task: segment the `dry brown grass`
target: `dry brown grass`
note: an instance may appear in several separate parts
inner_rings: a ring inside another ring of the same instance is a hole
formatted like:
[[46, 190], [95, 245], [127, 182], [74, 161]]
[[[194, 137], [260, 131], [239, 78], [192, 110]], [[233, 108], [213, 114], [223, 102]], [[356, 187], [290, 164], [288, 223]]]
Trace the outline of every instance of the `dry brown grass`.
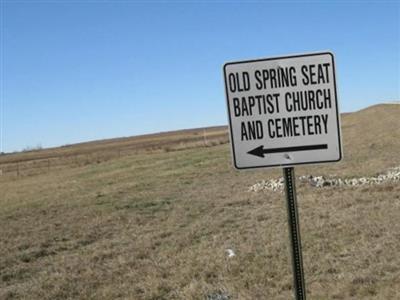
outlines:
[[[281, 175], [281, 170], [238, 172], [232, 169], [228, 144], [175, 151], [158, 151], [114, 158], [107, 161], [53, 169], [34, 176], [5, 176], [0, 183], [0, 250], [0, 299], [206, 299], [206, 295], [226, 293], [233, 299], [290, 299], [292, 279], [284, 197], [282, 193], [252, 193], [247, 191], [249, 186], [260, 180]], [[372, 187], [315, 189], [300, 186], [298, 192], [308, 299], [400, 299], [400, 198], [400, 184], [393, 183]], [[296, 168], [298, 176], [303, 173], [334, 174], [346, 176], [375, 174], [389, 167], [400, 165], [400, 133], [399, 106], [384, 105], [347, 115], [343, 121], [345, 160], [339, 164]], [[224, 251], [228, 248], [234, 249], [236, 256], [229, 259]]]
[[55, 148], [43, 149], [0, 155], [0, 175], [7, 176], [14, 176], [18, 177], [36, 175], [52, 170], [98, 163], [118, 158], [144, 153], [165, 152], [202, 147], [208, 147], [228, 143], [227, 127], [222, 126], [216, 127], [202, 128], [185, 130], [122, 138], [103, 140], [77, 144]]
[[8, 154], [0, 156], [0, 164], [54, 158], [70, 157], [96, 153], [117, 153], [121, 154], [128, 153], [137, 153], [146, 152], [150, 150], [162, 150], [168, 147], [186, 146], [190, 148], [193, 142], [199, 144], [206, 146], [213, 143], [227, 139], [226, 126], [218, 126], [216, 127], [200, 128], [183, 130], [152, 134], [122, 138], [108, 139], [63, 146], [55, 148], [41, 149]]

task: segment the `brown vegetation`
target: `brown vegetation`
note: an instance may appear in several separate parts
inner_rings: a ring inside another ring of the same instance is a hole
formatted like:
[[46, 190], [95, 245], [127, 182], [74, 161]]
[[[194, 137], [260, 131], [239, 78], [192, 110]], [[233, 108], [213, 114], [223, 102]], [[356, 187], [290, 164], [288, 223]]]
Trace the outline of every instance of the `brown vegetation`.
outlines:
[[82, 143], [54, 148], [33, 150], [16, 153], [4, 154], [0, 156], [0, 168], [2, 175], [21, 176], [39, 174], [52, 169], [57, 169], [64, 167], [78, 166], [103, 162], [109, 160], [126, 156], [152, 152], [167, 152], [185, 149], [201, 147], [210, 147], [228, 142], [227, 128], [224, 126], [215, 127], [192, 129], [153, 134], [123, 138], [119, 138]]
[[[37, 175], [2, 175], [0, 182], [0, 299], [208, 299], [213, 295], [229, 295], [231, 299], [290, 299], [292, 278], [290, 261], [285, 202], [281, 192], [250, 193], [247, 188], [259, 180], [282, 175], [280, 169], [243, 172], [232, 170], [229, 145], [224, 144], [208, 147], [186, 147], [179, 142], [167, 144], [170, 149], [149, 150], [160, 145], [151, 141], [154, 137], [148, 137], [149, 148], [97, 162], [65, 164], [61, 167], [45, 169]], [[298, 193], [308, 299], [400, 299], [400, 204], [400, 186], [397, 182], [384, 185], [356, 188], [330, 188], [317, 190], [306, 186], [299, 187]], [[343, 116], [344, 161], [340, 163], [296, 168], [297, 175], [313, 173], [346, 176], [373, 175], [400, 164], [400, 105], [381, 105]], [[1, 158], [1, 163], [28, 163], [27, 155], [36, 155], [42, 159], [64, 160], [65, 153], [54, 155], [68, 150], [59, 148]], [[67, 149], [73, 153], [78, 147], [84, 161], [85, 155], [92, 155], [90, 145], [82, 144]], [[106, 141], [93, 145], [93, 152], [102, 153]], [[229, 258], [226, 252], [227, 248], [235, 250], [236, 256]], [[134, 141], [122, 139], [120, 145]], [[183, 136], [195, 134], [189, 130]]]

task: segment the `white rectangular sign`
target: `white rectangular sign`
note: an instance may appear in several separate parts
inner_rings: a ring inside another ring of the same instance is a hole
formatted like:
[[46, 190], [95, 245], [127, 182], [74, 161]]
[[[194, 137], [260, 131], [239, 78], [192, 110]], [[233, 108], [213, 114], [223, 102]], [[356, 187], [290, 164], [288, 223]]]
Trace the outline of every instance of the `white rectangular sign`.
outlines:
[[234, 166], [239, 169], [285, 166], [339, 161], [342, 157], [339, 113], [338, 109], [334, 59], [332, 53], [326, 52], [271, 58], [225, 63], [224, 68], [225, 86], [229, 120], [231, 142]]

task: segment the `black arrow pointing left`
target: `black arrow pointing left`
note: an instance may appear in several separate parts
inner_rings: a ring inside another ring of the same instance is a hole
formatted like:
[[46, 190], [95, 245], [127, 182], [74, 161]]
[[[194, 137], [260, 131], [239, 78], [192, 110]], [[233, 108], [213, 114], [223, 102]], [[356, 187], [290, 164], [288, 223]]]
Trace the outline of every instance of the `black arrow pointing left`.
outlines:
[[289, 152], [301, 151], [318, 150], [327, 149], [329, 145], [325, 144], [319, 144], [315, 145], [298, 146], [290, 147], [286, 147], [274, 148], [264, 149], [264, 146], [262, 145], [251, 150], [246, 153], [253, 155], [260, 157], [264, 157], [264, 154], [274, 153]]

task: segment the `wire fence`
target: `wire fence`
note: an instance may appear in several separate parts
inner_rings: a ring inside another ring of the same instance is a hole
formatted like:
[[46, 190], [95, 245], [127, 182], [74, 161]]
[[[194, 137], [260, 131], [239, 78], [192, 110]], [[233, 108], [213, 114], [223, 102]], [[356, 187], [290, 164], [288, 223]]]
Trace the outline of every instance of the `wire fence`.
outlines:
[[124, 157], [146, 153], [165, 152], [176, 151], [193, 148], [204, 147], [210, 147], [228, 143], [228, 138], [226, 134], [222, 135], [214, 135], [209, 138], [201, 137], [190, 138], [180, 142], [164, 142], [166, 143], [159, 142], [152, 144], [146, 145], [146, 147], [133, 147], [117, 148], [109, 150], [101, 150], [84, 153], [70, 154], [60, 154], [55, 156], [42, 158], [34, 158], [27, 160], [0, 163], [0, 177], [12, 177], [19, 178], [19, 177], [36, 175], [69, 167], [77, 167], [100, 163]]

